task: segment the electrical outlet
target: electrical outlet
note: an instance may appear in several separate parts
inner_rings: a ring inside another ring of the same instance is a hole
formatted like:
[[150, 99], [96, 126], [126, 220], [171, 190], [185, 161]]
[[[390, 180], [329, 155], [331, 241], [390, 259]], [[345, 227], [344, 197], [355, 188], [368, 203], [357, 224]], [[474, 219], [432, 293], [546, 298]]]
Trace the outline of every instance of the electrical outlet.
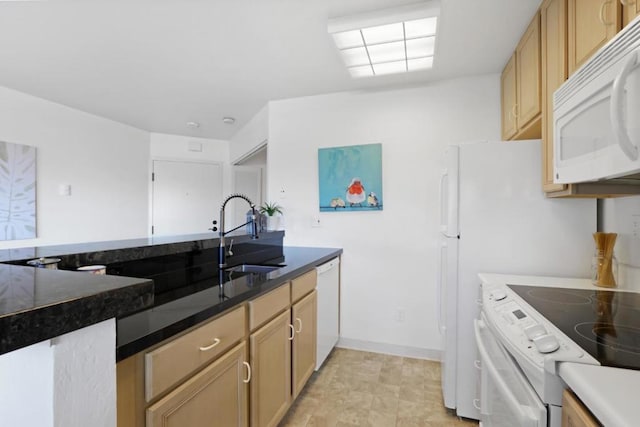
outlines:
[[403, 308], [396, 308], [394, 314], [394, 320], [399, 323], [403, 323], [405, 320], [405, 309]]
[[312, 227], [320, 227], [322, 226], [321, 221], [319, 216], [314, 216], [312, 219]]
[[632, 237], [636, 239], [640, 239], [640, 214], [635, 214], [631, 216], [632, 233]]

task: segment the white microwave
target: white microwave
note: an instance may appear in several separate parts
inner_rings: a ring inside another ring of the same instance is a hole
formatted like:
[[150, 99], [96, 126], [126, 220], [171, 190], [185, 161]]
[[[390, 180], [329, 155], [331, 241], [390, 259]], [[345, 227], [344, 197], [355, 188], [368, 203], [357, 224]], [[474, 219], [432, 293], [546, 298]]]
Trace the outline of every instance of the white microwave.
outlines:
[[554, 183], [577, 183], [604, 180], [621, 177], [639, 178], [640, 168], [640, 18], [637, 18], [611, 40], [570, 77], [554, 94]]

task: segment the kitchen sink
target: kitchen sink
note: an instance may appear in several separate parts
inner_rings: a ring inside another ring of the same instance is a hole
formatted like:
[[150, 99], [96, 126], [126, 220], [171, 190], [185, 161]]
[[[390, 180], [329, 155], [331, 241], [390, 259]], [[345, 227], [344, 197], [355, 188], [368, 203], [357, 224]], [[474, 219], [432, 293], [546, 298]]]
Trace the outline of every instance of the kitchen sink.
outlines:
[[269, 273], [282, 267], [278, 266], [256, 265], [250, 264], [244, 264], [229, 268], [225, 271], [231, 272], [254, 273]]

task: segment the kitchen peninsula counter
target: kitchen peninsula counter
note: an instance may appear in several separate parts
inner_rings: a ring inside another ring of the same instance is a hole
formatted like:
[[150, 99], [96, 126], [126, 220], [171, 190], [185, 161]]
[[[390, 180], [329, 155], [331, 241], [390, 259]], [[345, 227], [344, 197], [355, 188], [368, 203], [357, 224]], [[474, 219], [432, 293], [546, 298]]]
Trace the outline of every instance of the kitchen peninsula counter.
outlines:
[[88, 273], [56, 270], [5, 264], [0, 264], [0, 355], [95, 324], [107, 319], [120, 317], [143, 309], [153, 302], [153, 284], [151, 280], [126, 277], [95, 275]]
[[[209, 234], [148, 238], [6, 250], [0, 251], [0, 296], [0, 355], [86, 327], [110, 318], [116, 318], [117, 337], [116, 356], [119, 361], [248, 300], [284, 284], [293, 278], [341, 254], [341, 249], [323, 248], [282, 247], [283, 231], [262, 233], [257, 241], [242, 233], [226, 237], [235, 241], [233, 248], [235, 255], [227, 260], [230, 265], [249, 263], [275, 264], [280, 267], [269, 273], [228, 273], [218, 276], [217, 257], [218, 239]], [[61, 257], [57, 270], [24, 266], [26, 261], [38, 257]], [[74, 271], [80, 265], [102, 264], [107, 266], [107, 276]]]
[[159, 342], [244, 302], [272, 290], [311, 269], [342, 254], [342, 249], [330, 248], [283, 247], [283, 257], [271, 261], [265, 260], [265, 264], [278, 264], [283, 266], [269, 273], [232, 274], [223, 278], [221, 284], [219, 276], [208, 280], [208, 285], [196, 292], [130, 316], [118, 319], [117, 324], [117, 361], [122, 360]]

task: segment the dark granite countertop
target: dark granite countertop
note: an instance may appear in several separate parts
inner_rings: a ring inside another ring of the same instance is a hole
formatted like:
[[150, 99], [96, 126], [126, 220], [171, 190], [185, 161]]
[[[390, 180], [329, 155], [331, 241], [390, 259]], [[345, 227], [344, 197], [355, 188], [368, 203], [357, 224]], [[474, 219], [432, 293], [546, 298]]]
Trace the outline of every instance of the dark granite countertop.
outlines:
[[221, 279], [217, 277], [195, 285], [193, 293], [135, 314], [117, 319], [117, 360], [119, 361], [128, 357], [235, 306], [277, 287], [313, 268], [341, 254], [343, 249], [329, 248], [283, 247], [283, 258], [264, 261], [265, 264], [282, 264], [286, 265], [268, 274], [232, 274]]
[[148, 307], [153, 301], [153, 284], [151, 280], [137, 278], [97, 275], [81, 272], [64, 271], [5, 264], [0, 264], [0, 355], [5, 353], [97, 323], [107, 319], [122, 316]]

